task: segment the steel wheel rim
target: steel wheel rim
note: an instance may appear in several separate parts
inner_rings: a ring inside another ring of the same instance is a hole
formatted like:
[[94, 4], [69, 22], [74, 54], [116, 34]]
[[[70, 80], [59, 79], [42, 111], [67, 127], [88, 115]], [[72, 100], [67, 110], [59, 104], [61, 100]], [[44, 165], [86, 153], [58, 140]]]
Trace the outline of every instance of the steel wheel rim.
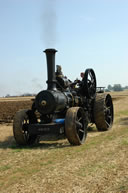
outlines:
[[83, 108], [79, 107], [72, 107], [70, 108], [69, 108], [66, 114], [65, 125], [65, 133], [67, 137], [69, 142], [71, 143], [69, 144], [75, 145], [79, 145], [83, 144], [87, 135], [87, 128], [88, 122], [87, 115], [84, 111]]
[[111, 126], [113, 122], [113, 107], [112, 100], [110, 95], [107, 95], [106, 99], [105, 100], [104, 112], [105, 116], [105, 122], [107, 126], [107, 127], [111, 127]]
[[79, 109], [76, 116], [76, 122], [75, 120], [76, 125], [76, 129], [79, 140], [82, 142], [85, 136], [85, 120], [84, 122], [82, 111]]

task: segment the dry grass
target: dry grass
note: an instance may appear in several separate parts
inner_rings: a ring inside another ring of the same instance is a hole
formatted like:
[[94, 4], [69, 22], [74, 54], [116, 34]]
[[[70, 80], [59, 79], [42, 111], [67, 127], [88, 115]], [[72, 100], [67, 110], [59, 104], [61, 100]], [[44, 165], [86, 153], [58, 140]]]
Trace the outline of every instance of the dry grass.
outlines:
[[89, 131], [85, 144], [81, 146], [70, 146], [67, 140], [49, 141], [47, 142], [41, 141], [40, 144], [32, 147], [27, 147], [19, 148], [15, 143], [12, 133], [12, 124], [8, 125], [1, 125], [0, 128], [0, 191], [2, 193], [66, 193], [128, 193], [128, 96], [123, 96], [123, 98], [118, 97], [116, 92], [116, 100], [114, 100], [115, 118], [113, 129], [107, 132], [98, 132], [94, 129], [93, 133]]

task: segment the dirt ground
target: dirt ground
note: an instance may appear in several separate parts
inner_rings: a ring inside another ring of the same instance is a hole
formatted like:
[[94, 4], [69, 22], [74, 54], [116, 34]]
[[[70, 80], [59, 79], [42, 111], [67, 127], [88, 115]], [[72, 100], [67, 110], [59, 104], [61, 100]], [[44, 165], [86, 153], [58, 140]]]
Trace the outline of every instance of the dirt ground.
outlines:
[[0, 111], [1, 121], [6, 121], [7, 123], [1, 122], [0, 127], [0, 193], [66, 193], [128, 193], [128, 92], [123, 92], [119, 93], [112, 93], [114, 105], [114, 124], [111, 130], [106, 132], [99, 132], [94, 129], [88, 133], [87, 138], [84, 145], [78, 146], [71, 146], [67, 140], [68, 139], [49, 141], [40, 140], [39, 144], [31, 147], [19, 147], [15, 142], [12, 130], [12, 118], [17, 110], [31, 107], [32, 101], [27, 99], [26, 101], [20, 99], [19, 101], [0, 101], [1, 106]]
[[32, 99], [34, 98], [20, 97], [18, 99], [18, 97], [16, 98], [4, 98], [6, 99], [2, 98], [0, 100], [0, 120], [1, 124], [2, 122], [9, 123], [7, 122], [12, 122], [14, 116], [17, 111], [21, 109], [30, 109], [32, 105]]

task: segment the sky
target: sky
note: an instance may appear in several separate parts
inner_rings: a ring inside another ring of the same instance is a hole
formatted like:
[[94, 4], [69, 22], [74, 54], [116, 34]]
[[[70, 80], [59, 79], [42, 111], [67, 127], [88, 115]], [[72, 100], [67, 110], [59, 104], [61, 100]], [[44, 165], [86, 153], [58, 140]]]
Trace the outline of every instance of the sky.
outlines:
[[46, 82], [47, 78], [46, 56], [43, 51], [48, 48], [54, 48], [58, 50], [56, 54], [56, 65], [61, 65], [63, 70], [63, 74], [67, 76], [72, 81], [80, 77], [80, 72], [84, 72], [87, 68], [91, 68], [95, 71], [97, 82], [97, 86], [105, 86], [117, 84], [124, 86], [128, 85], [128, 0], [0, 0], [0, 97], [8, 95], [21, 95], [25, 93], [37, 93], [47, 88]]

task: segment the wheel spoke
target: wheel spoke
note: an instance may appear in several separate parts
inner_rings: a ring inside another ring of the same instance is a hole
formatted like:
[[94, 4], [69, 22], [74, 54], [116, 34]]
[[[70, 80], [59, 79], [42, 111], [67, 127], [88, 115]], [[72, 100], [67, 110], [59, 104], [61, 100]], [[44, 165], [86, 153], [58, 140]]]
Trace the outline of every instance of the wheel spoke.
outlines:
[[112, 116], [110, 115], [106, 116], [110, 119], [112, 119]]
[[81, 116], [78, 120], [79, 123], [82, 119], [82, 118]]
[[106, 107], [109, 111], [111, 108], [111, 106]]
[[89, 72], [89, 76], [90, 74], [91, 79], [93, 79], [93, 76], [90, 70]]
[[109, 128], [110, 126], [110, 125], [105, 119], [105, 123], [106, 123]]
[[30, 140], [29, 139], [29, 135], [27, 131], [25, 131], [24, 134], [26, 141]]
[[80, 129], [79, 128], [79, 132], [84, 133], [84, 130]]
[[82, 123], [81, 123], [78, 121], [75, 122], [77, 126], [79, 129], [82, 128]]

